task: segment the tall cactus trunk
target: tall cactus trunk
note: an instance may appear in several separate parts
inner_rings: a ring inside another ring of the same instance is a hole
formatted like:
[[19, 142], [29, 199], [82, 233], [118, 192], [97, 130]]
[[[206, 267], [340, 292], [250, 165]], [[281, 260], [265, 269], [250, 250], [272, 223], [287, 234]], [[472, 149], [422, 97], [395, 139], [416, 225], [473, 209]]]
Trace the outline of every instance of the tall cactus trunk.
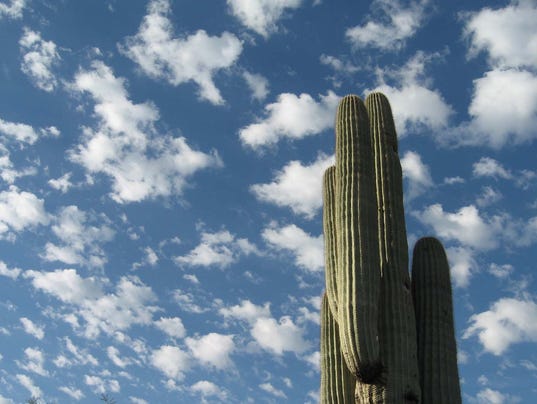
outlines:
[[[341, 354], [350, 374], [355, 380], [355, 403], [460, 403], [460, 397], [451, 306], [451, 290], [448, 299], [442, 294], [449, 282], [449, 268], [442, 248], [430, 247], [434, 252], [433, 257], [419, 252], [414, 262], [419, 267], [437, 266], [442, 269], [431, 271], [418, 268], [412, 286], [408, 272], [408, 254], [403, 203], [402, 171], [398, 155], [397, 138], [390, 105], [385, 95], [374, 93], [367, 97], [365, 105], [356, 95], [343, 97], [338, 107], [336, 119], [336, 164], [325, 172], [323, 183], [323, 227], [325, 238], [326, 283], [327, 293], [323, 300], [322, 327], [322, 403], [340, 403], [333, 397], [346, 397], [333, 381], [335, 357]], [[442, 310], [445, 305], [449, 306], [450, 323], [429, 319], [433, 310]], [[428, 365], [432, 359], [439, 367], [446, 363], [448, 374]], [[414, 302], [420, 305], [417, 326], [414, 310]], [[417, 291], [431, 287], [431, 282], [437, 287], [436, 291]], [[447, 394], [441, 400], [437, 394]], [[420, 364], [418, 369], [418, 351]]]
[[454, 404], [461, 403], [461, 396], [457, 363], [456, 341], [454, 335], [454, 327], [452, 303], [452, 294], [449, 267], [444, 249], [438, 240], [431, 237], [419, 239], [414, 248], [412, 268], [412, 291], [416, 316], [418, 349], [418, 359], [422, 392], [422, 399], [424, 403], [446, 404]]

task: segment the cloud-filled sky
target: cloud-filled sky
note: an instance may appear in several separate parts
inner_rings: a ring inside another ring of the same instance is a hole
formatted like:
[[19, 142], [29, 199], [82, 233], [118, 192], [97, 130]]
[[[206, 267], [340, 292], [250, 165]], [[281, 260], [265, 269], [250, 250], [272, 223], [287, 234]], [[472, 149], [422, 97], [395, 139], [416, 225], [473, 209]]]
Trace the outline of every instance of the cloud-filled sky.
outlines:
[[335, 107], [343, 95], [383, 91], [390, 99], [397, 126], [404, 183], [409, 250], [420, 236], [437, 235], [444, 243], [450, 262], [454, 292], [456, 332], [464, 403], [530, 403], [537, 393], [537, 298], [535, 271], [537, 235], [537, 3], [533, 0], [452, 2], [433, 0], [375, 0], [367, 2], [333, 2], [326, 0], [222, 0], [207, 2], [175, 0], [53, 2], [45, 0], [0, 0], [0, 404], [20, 403], [34, 395], [47, 403], [93, 403], [104, 393], [122, 403], [316, 403], [319, 396], [319, 305], [324, 283], [321, 181], [323, 171], [333, 163]]

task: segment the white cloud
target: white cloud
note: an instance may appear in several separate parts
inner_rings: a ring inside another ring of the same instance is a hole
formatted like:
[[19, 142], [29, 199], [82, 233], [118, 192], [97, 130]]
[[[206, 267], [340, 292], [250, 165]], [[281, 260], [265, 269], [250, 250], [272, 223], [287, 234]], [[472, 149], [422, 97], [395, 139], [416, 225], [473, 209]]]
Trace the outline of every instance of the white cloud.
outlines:
[[0, 261], [0, 276], [5, 276], [10, 278], [14, 280], [18, 277], [22, 270], [19, 268], [8, 268], [4, 261]]
[[81, 349], [74, 344], [69, 337], [65, 337], [63, 341], [65, 345], [65, 348], [68, 353], [69, 357], [63, 353], [58, 356], [53, 362], [57, 367], [70, 367], [76, 365], [87, 365], [98, 366], [99, 363], [97, 359], [86, 350], [85, 349]]
[[496, 160], [489, 157], [482, 157], [479, 161], [473, 164], [473, 175], [477, 177], [488, 177], [508, 179], [512, 179], [512, 174], [506, 169]]
[[22, 18], [23, 12], [26, 5], [26, 0], [7, 0], [7, 2], [0, 3], [0, 20], [5, 17], [12, 19], [18, 19]]
[[310, 345], [304, 338], [304, 331], [295, 324], [289, 316], [282, 316], [278, 322], [273, 318], [260, 318], [255, 321], [251, 330], [251, 334], [260, 346], [264, 349], [277, 355], [281, 355], [285, 352], [301, 353], [308, 349]]
[[39, 172], [35, 166], [30, 166], [25, 168], [19, 169], [15, 169], [14, 165], [10, 158], [10, 153], [8, 149], [2, 144], [0, 144], [0, 178], [7, 183], [11, 185], [15, 182], [17, 178], [36, 174]]
[[277, 355], [281, 355], [285, 352], [290, 352], [301, 353], [309, 348], [309, 344], [304, 338], [304, 330], [294, 323], [290, 316], [282, 316], [279, 321], [271, 316], [269, 302], [262, 306], [255, 305], [248, 300], [243, 300], [240, 304], [227, 308], [221, 308], [218, 312], [226, 318], [234, 318], [248, 323], [250, 327], [250, 334], [261, 348]]
[[184, 38], [178, 37], [174, 38], [173, 25], [169, 17], [171, 10], [168, 0], [152, 0], [148, 6], [148, 13], [144, 18], [136, 36], [128, 37], [121, 49], [123, 53], [137, 63], [143, 72], [153, 78], [161, 78], [166, 80], [174, 86], [191, 81], [195, 82], [199, 87], [199, 94], [201, 98], [209, 101], [214, 104], [224, 104], [223, 99], [213, 80], [213, 76], [220, 70], [229, 68], [234, 65], [242, 51], [242, 43], [238, 38], [229, 32], [225, 32], [218, 36], [210, 36], [203, 30], [199, 30], [195, 33]]
[[133, 362], [131, 359], [123, 357], [120, 356], [120, 352], [117, 348], [113, 346], [109, 346], [106, 351], [109, 358], [115, 365], [119, 367], [124, 368], [129, 365]]
[[81, 390], [74, 387], [62, 386], [61, 385], [58, 389], [69, 396], [73, 399], [79, 402], [82, 398], [86, 397], [85, 396]]
[[278, 206], [289, 207], [296, 214], [300, 214], [311, 220], [316, 215], [322, 206], [322, 181], [324, 170], [334, 163], [334, 157], [320, 154], [316, 160], [310, 165], [304, 165], [299, 161], [292, 161], [287, 164], [280, 170], [276, 172], [273, 181], [269, 183], [252, 185], [250, 189], [258, 199], [265, 202], [272, 203]]
[[226, 0], [230, 10], [231, 14], [240, 21], [243, 25], [257, 33], [267, 39], [273, 33], [277, 31], [277, 23], [283, 16], [286, 9], [297, 9], [301, 4], [303, 0]]
[[174, 138], [168, 135], [156, 134], [154, 125], [159, 116], [157, 108], [151, 103], [134, 104], [129, 99], [124, 84], [124, 79], [115, 77], [111, 69], [102, 62], [94, 61], [91, 70], [82, 70], [76, 75], [72, 88], [76, 91], [89, 93], [95, 101], [94, 113], [100, 119], [96, 129], [84, 128], [84, 142], [71, 152], [71, 159], [85, 167], [90, 174], [102, 173], [112, 178], [113, 182], [112, 198], [119, 203], [134, 202], [161, 196], [180, 195], [187, 183], [187, 178], [199, 170], [210, 167], [220, 167], [222, 163], [217, 153], [207, 154], [192, 149], [183, 137]]
[[[96, 216], [80, 210], [77, 206], [72, 205], [61, 208], [58, 215], [54, 220], [55, 224], [52, 227], [52, 231], [61, 241], [60, 245], [53, 244], [52, 242], [48, 242], [45, 247], [45, 252], [41, 255], [44, 260], [51, 261], [59, 261], [70, 265], [74, 264], [87, 265], [93, 267], [102, 267], [107, 261], [106, 256], [100, 245], [101, 244], [112, 240], [115, 234], [114, 230], [110, 227], [108, 218], [103, 215]], [[101, 225], [90, 224], [91, 222], [98, 223]]]
[[19, 383], [29, 391], [32, 397], [42, 397], [43, 394], [41, 389], [37, 386], [35, 385], [33, 380], [29, 377], [26, 375], [21, 374], [17, 374], [16, 377]]
[[0, 394], [0, 404], [15, 404], [15, 402], [11, 399], [5, 397]]
[[[496, 69], [486, 72], [484, 76], [474, 81], [474, 90], [471, 103], [468, 110], [471, 120], [454, 129], [450, 136], [458, 145], [486, 145], [497, 149], [507, 144], [520, 144], [534, 139], [536, 135], [534, 129], [537, 125], [537, 76], [527, 71], [511, 68], [513, 69]], [[501, 105], [493, 100], [500, 96], [504, 99], [509, 101]]]
[[252, 98], [259, 101], [263, 101], [269, 93], [269, 82], [263, 75], [251, 73], [245, 70], [242, 75], [252, 93]]
[[51, 179], [47, 182], [52, 188], [58, 190], [62, 193], [66, 193], [73, 185], [70, 180], [72, 174], [71, 173], [67, 173], [62, 176], [56, 179]]
[[43, 339], [45, 335], [44, 331], [44, 327], [40, 326], [36, 324], [31, 320], [25, 317], [21, 317], [20, 320], [25, 332], [31, 335], [40, 340], [42, 340]]
[[339, 98], [334, 92], [328, 91], [326, 95], [320, 95], [318, 102], [309, 94], [303, 93], [298, 96], [290, 93], [283, 93], [279, 95], [277, 101], [265, 106], [265, 117], [241, 129], [239, 135], [243, 145], [256, 149], [276, 144], [280, 139], [287, 138], [294, 140], [308, 136], [318, 134], [332, 127]]
[[458, 211], [454, 213], [445, 212], [440, 204], [435, 204], [427, 207], [421, 212], [413, 212], [414, 216], [418, 218], [422, 223], [433, 228], [435, 233], [440, 237], [449, 240], [455, 240], [466, 246], [483, 250], [487, 250], [496, 247], [498, 243], [495, 224], [487, 222], [480, 216], [477, 208], [473, 205], [464, 206]]
[[324, 244], [322, 235], [315, 237], [310, 235], [300, 228], [293, 224], [280, 227], [276, 225], [263, 230], [262, 235], [263, 239], [273, 247], [278, 250], [283, 250], [290, 251], [295, 257], [295, 265], [308, 271], [315, 272], [321, 271], [324, 267]]
[[254, 323], [258, 318], [270, 317], [270, 305], [271, 304], [267, 303], [263, 306], [259, 306], [254, 304], [248, 300], [242, 300], [240, 305], [236, 305], [229, 308], [220, 308], [219, 313], [225, 317], [230, 317], [235, 318], [246, 321], [250, 323]]
[[26, 28], [19, 42], [23, 56], [21, 66], [21, 70], [32, 80], [36, 87], [48, 92], [52, 91], [57, 87], [57, 82], [56, 78], [50, 69], [59, 63], [60, 57], [55, 43], [51, 41], [46, 41], [42, 39], [40, 33], [31, 30]]
[[371, 20], [363, 25], [353, 27], [346, 30], [346, 36], [350, 41], [354, 47], [359, 48], [373, 47], [387, 51], [399, 49], [403, 47], [408, 39], [413, 36], [416, 32], [423, 24], [425, 17], [428, 0], [412, 1], [407, 8], [396, 0], [375, 0], [371, 5], [378, 10], [382, 17], [382, 21], [377, 21]]
[[345, 74], [351, 74], [355, 73], [360, 70], [358, 67], [349, 62], [333, 56], [324, 54], [321, 54], [320, 59], [321, 64], [331, 67], [335, 72]]
[[187, 292], [185, 292], [179, 289], [175, 289], [172, 293], [173, 300], [175, 301], [180, 309], [188, 312], [197, 314], [202, 313], [209, 309], [202, 307], [196, 303], [196, 299], [197, 295]]
[[217, 333], [208, 333], [210, 334], [195, 338], [186, 338], [185, 342], [192, 354], [194, 358], [198, 359], [202, 364], [222, 370], [230, 367], [234, 364], [229, 356], [235, 349], [235, 345], [233, 339], [233, 335], [225, 335]]
[[432, 132], [437, 140], [443, 129], [447, 128], [449, 119], [453, 113], [453, 109], [444, 99], [439, 91], [431, 88], [431, 79], [425, 73], [427, 64], [437, 59], [443, 59], [443, 55], [438, 53], [429, 54], [419, 51], [406, 62], [401, 68], [377, 68], [377, 86], [371, 90], [366, 90], [366, 93], [377, 91], [386, 95], [390, 102], [398, 136], [404, 136], [413, 132], [422, 132], [426, 129]]
[[507, 7], [496, 9], [484, 8], [478, 12], [467, 14], [464, 35], [471, 40], [470, 57], [482, 51], [488, 54], [490, 64], [499, 67], [537, 67], [537, 27], [535, 23], [537, 19], [537, 5], [532, 1], [512, 1]]
[[149, 402], [144, 399], [132, 396], [129, 396], [129, 399], [131, 403], [136, 404], [149, 404]]
[[504, 394], [496, 390], [490, 388], [486, 388], [478, 392], [477, 397], [477, 404], [490, 404], [517, 403], [521, 401], [518, 397]]
[[512, 265], [508, 264], [498, 265], [500, 264], [491, 263], [489, 267], [488, 272], [494, 276], [500, 279], [504, 279], [508, 277], [514, 271], [514, 267]]
[[120, 386], [118, 381], [114, 379], [104, 379], [98, 376], [88, 375], [86, 374], [84, 377], [84, 381], [87, 386], [93, 387], [93, 392], [103, 394], [109, 392], [120, 392]]
[[180, 318], [176, 317], [161, 317], [160, 319], [154, 322], [155, 326], [169, 336], [173, 338], [183, 338], [186, 332], [185, 328]]
[[32, 348], [28, 347], [24, 351], [26, 361], [23, 363], [17, 361], [17, 364], [23, 369], [37, 374], [43, 376], [48, 376], [49, 372], [43, 367], [45, 360], [43, 352], [36, 348]]
[[463, 247], [450, 247], [445, 250], [450, 264], [450, 273], [455, 287], [464, 288], [469, 286], [471, 276], [478, 268], [474, 258], [474, 252], [472, 249]]
[[501, 355], [513, 344], [524, 342], [537, 342], [537, 304], [531, 300], [521, 300], [513, 298], [502, 298], [492, 304], [490, 309], [481, 313], [472, 315], [469, 320], [471, 324], [464, 332], [464, 338], [469, 338], [476, 335], [485, 350], [495, 355]]
[[163, 373], [167, 377], [174, 380], [182, 380], [185, 372], [189, 369], [189, 356], [179, 348], [174, 346], [164, 345], [152, 352], [151, 359], [151, 364]]
[[38, 132], [31, 126], [23, 123], [11, 122], [0, 119], [0, 133], [9, 138], [7, 139], [12, 139], [18, 142], [23, 143], [33, 144], [38, 140], [39, 136]]
[[95, 338], [102, 332], [112, 334], [117, 331], [127, 330], [133, 325], [149, 325], [153, 322], [152, 316], [159, 308], [150, 304], [157, 299], [151, 288], [142, 283], [139, 278], [132, 276], [125, 276], [121, 277], [115, 287], [115, 292], [106, 294], [102, 290], [102, 285], [94, 278], [81, 278], [74, 269], [66, 269], [51, 272], [25, 271], [24, 276], [31, 279], [34, 287], [59, 299], [67, 305], [62, 309], [66, 311], [65, 318], [74, 328], [78, 328], [78, 318], [84, 319], [85, 325], [83, 335], [88, 338]]
[[19, 232], [28, 228], [32, 228], [38, 225], [46, 225], [49, 221], [49, 217], [44, 208], [44, 200], [39, 198], [33, 194], [25, 191], [20, 191], [16, 186], [10, 185], [9, 190], [0, 192], [0, 237], [9, 236], [9, 232]]
[[225, 401], [227, 397], [227, 393], [215, 384], [212, 382], [206, 380], [202, 380], [193, 384], [190, 388], [192, 392], [200, 394], [204, 399], [208, 397], [213, 397], [213, 396]]
[[276, 397], [283, 399], [287, 399], [286, 395], [283, 391], [276, 388], [270, 383], [266, 382], [259, 385], [259, 388], [263, 390]]
[[495, 203], [502, 199], [502, 194], [498, 191], [489, 186], [484, 186], [481, 193], [476, 200], [476, 204], [480, 207], [486, 207]]
[[221, 268], [225, 268], [236, 262], [241, 255], [248, 255], [252, 253], [259, 253], [256, 247], [246, 239], [237, 238], [227, 230], [222, 230], [215, 233], [202, 232], [201, 237], [201, 241], [199, 245], [192, 250], [187, 255], [174, 257], [175, 262], [181, 265], [183, 264], [193, 266], [215, 266]]
[[421, 157], [417, 152], [411, 151], [407, 151], [401, 159], [401, 165], [403, 173], [403, 178], [408, 179], [408, 192], [406, 196], [409, 201], [424, 193], [426, 190], [434, 185], [430, 174], [429, 167], [422, 162]]

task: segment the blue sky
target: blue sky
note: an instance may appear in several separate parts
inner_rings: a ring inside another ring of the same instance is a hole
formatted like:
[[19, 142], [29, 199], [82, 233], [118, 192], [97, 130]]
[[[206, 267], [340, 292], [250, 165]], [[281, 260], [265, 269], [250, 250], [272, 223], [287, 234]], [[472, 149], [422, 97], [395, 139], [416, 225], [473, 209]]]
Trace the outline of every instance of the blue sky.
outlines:
[[333, 160], [335, 106], [342, 95], [382, 90], [390, 99], [397, 126], [404, 177], [406, 220], [410, 250], [419, 236], [436, 235], [444, 242], [452, 270], [459, 363], [464, 403], [530, 403], [537, 392], [537, 298], [535, 272], [537, 232], [535, 145], [537, 131], [537, 3], [531, 0], [457, 2], [376, 0], [369, 2], [313, 0], [101, 1], [0, 0], [0, 404], [19, 403], [33, 395], [48, 403], [95, 402], [103, 392], [123, 403], [225, 402], [230, 403], [316, 403], [319, 389], [319, 305], [324, 283], [321, 211], [321, 176]]

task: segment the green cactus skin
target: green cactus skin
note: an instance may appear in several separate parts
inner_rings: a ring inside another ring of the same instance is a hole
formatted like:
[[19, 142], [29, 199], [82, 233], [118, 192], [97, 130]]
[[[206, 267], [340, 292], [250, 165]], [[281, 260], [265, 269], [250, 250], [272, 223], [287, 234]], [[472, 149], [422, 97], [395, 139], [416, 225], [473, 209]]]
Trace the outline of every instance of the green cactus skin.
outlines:
[[348, 369], [343, 359], [340, 348], [339, 333], [337, 324], [329, 306], [329, 300], [326, 293], [324, 293], [321, 305], [321, 381], [320, 400], [321, 404], [350, 404], [354, 403], [354, 399], [355, 379]]
[[345, 96], [339, 104], [336, 119], [336, 166], [328, 169], [323, 180], [325, 250], [327, 291], [322, 316], [322, 403], [337, 403], [332, 387], [338, 383], [331, 380], [339, 362], [332, 358], [338, 355], [330, 351], [339, 345], [345, 363], [355, 381], [355, 403], [421, 403], [429, 404], [460, 403], [460, 391], [456, 358], [449, 269], [443, 248], [437, 240], [429, 238], [419, 242], [414, 253], [412, 284], [408, 272], [408, 257], [403, 202], [402, 171], [398, 155], [397, 138], [390, 105], [385, 95], [374, 93], [367, 97], [365, 104], [355, 95]]
[[360, 381], [369, 382], [376, 378], [381, 368], [379, 354], [378, 325], [378, 314], [380, 287], [379, 257], [377, 235], [377, 211], [375, 195], [374, 164], [369, 133], [368, 115], [363, 102], [359, 97], [351, 95], [343, 98], [338, 107], [336, 119], [336, 193], [337, 261], [338, 322], [343, 356], [351, 373]]
[[331, 166], [325, 172], [323, 178], [323, 227], [325, 250], [324, 248], [325, 264], [325, 276], [326, 290], [328, 301], [332, 315], [336, 319], [338, 318], [337, 287], [337, 247], [336, 224], [335, 199], [335, 166]]
[[412, 291], [417, 325], [418, 359], [423, 403], [448, 404], [454, 404], [461, 403], [461, 396], [457, 363], [457, 356], [453, 317], [452, 294], [449, 267], [444, 249], [439, 241], [431, 236], [419, 240], [414, 247], [412, 267]]
[[[418, 371], [415, 321], [408, 269], [408, 251], [403, 202], [402, 171], [398, 154], [397, 137], [390, 105], [386, 97], [379, 93], [372, 93], [367, 97], [365, 102], [369, 118], [370, 132], [375, 162], [376, 194], [376, 204], [378, 208], [378, 241], [380, 257], [381, 289], [381, 296], [379, 304], [379, 335], [381, 360], [386, 369], [383, 402], [407, 402], [418, 401], [420, 394]], [[363, 394], [369, 391], [369, 386], [364, 386]]]

